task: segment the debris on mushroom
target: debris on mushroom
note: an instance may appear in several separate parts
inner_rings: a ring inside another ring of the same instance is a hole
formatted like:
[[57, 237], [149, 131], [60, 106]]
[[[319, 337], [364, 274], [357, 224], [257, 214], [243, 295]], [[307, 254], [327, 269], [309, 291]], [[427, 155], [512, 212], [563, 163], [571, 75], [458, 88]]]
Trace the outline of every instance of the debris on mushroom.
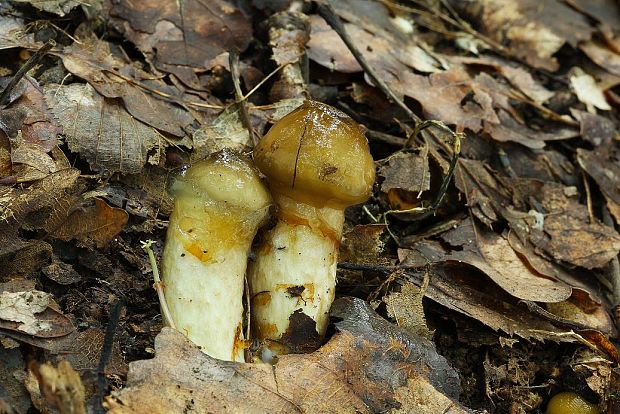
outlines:
[[252, 318], [252, 328], [256, 337], [277, 353], [302, 352], [317, 346], [324, 335], [328, 324], [329, 312], [335, 293], [337, 259], [344, 219], [344, 208], [363, 202], [370, 196], [375, 177], [375, 166], [367, 142], [360, 126], [344, 113], [328, 105], [308, 100], [303, 105], [287, 115], [275, 124], [255, 148], [253, 154], [256, 165], [267, 178], [268, 184], [278, 208], [276, 225], [265, 234], [256, 254], [256, 259], [249, 266]]
[[225, 149], [194, 165], [175, 181], [172, 188], [175, 198], [174, 208], [171, 215], [162, 260], [162, 278], [165, 296], [175, 327], [200, 347], [206, 354], [222, 360], [243, 361], [245, 343], [243, 333], [243, 302], [244, 282], [248, 256], [255, 233], [267, 216], [272, 200], [251, 161]]

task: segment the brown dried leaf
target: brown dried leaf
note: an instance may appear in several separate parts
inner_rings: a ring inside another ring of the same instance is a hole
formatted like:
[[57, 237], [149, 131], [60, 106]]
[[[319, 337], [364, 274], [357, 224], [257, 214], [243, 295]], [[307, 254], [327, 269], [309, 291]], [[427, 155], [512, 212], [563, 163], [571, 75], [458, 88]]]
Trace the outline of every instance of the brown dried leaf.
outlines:
[[[518, 300], [504, 292], [500, 290], [485, 277], [481, 277], [479, 272], [473, 272], [458, 262], [449, 261], [444, 263], [446, 253], [439, 244], [430, 242], [420, 242], [411, 250], [399, 249], [399, 257], [402, 265], [415, 265], [431, 261], [439, 263], [433, 267], [429, 286], [424, 296], [450, 309], [477, 320], [496, 331], [502, 331], [511, 336], [516, 335], [526, 339], [536, 339], [541, 340], [549, 337], [556, 329], [553, 325], [528, 312], [523, 308], [518, 306]], [[418, 286], [422, 286], [423, 274], [419, 273], [408, 273], [409, 278]], [[565, 338], [569, 342], [573, 342], [575, 338]]]
[[22, 142], [30, 147], [35, 146], [43, 153], [51, 151], [57, 144], [57, 135], [61, 130], [47, 106], [42, 90], [33, 78], [27, 76], [19, 82], [18, 88], [20, 95], [13, 100], [9, 105], [0, 111], [0, 129], [10, 138], [14, 138], [18, 135], [18, 131], [21, 131]]
[[595, 146], [599, 146], [603, 143], [607, 143], [613, 139], [616, 135], [616, 128], [614, 123], [611, 119], [601, 116], [578, 110], [571, 108], [571, 115], [580, 122], [580, 133], [583, 139], [590, 142]]
[[[544, 220], [541, 231], [535, 227], [530, 227], [528, 237], [530, 242], [546, 254], [558, 260], [589, 269], [604, 267], [620, 250], [620, 236], [613, 228], [606, 226], [595, 220], [591, 222], [586, 205], [579, 204], [578, 195], [574, 187], [566, 187], [556, 183], [541, 183], [534, 180], [518, 179], [512, 181], [515, 201], [521, 209], [534, 208], [537, 204], [544, 213]], [[510, 226], [517, 230], [518, 222], [514, 219]]]
[[507, 45], [512, 54], [524, 60], [535, 67], [554, 71], [558, 69], [558, 61], [552, 56], [567, 42], [574, 47], [581, 41], [589, 40], [593, 30], [586, 17], [579, 13], [563, 2], [555, 0], [546, 1], [543, 8], [538, 0], [525, 0], [517, 2], [506, 2], [502, 0], [480, 0], [467, 5], [473, 9], [480, 6], [481, 11], [478, 17], [482, 32], [500, 44]]
[[68, 86], [51, 86], [46, 89], [47, 98], [53, 112], [63, 126], [66, 139], [71, 151], [79, 153], [90, 162], [92, 169], [105, 168], [111, 172], [136, 173], [140, 172], [146, 163], [157, 164], [162, 151], [167, 144], [162, 135], [152, 128], [135, 119], [115, 100], [103, 98], [89, 84], [72, 84]]
[[382, 224], [371, 224], [367, 225], [358, 225], [343, 234], [342, 241], [340, 245], [339, 261], [344, 262], [370, 264], [380, 264], [387, 265], [392, 264], [393, 260], [386, 256], [385, 249], [386, 226]]
[[[395, 25], [390, 22], [389, 12], [385, 6], [379, 2], [364, 2], [341, 1], [332, 3], [337, 13], [352, 23], [345, 23], [346, 32], [361, 45], [360, 51], [381, 78], [393, 87], [398, 94], [406, 94], [406, 86], [400, 79], [405, 72], [409, 72], [413, 68], [420, 72], [429, 73], [440, 71], [443, 65], [416, 43], [416, 38], [395, 30]], [[307, 46], [310, 59], [331, 70], [347, 73], [362, 72], [361, 67], [338, 35], [321, 17], [314, 15], [310, 17], [311, 31], [311, 36]], [[350, 13], [349, 6], [360, 11], [359, 15]], [[368, 9], [366, 14], [360, 10], [364, 8]]]
[[424, 296], [423, 288], [419, 288], [410, 282], [405, 282], [401, 287], [400, 292], [392, 292], [381, 299], [386, 304], [388, 315], [395, 320], [398, 326], [414, 334], [429, 338], [431, 338], [432, 334], [427, 325], [422, 301]]
[[112, 21], [122, 33], [153, 61], [159, 69], [167, 72], [174, 73], [189, 84], [196, 83], [195, 75], [184, 68], [203, 70], [207, 63], [221, 53], [232, 50], [240, 52], [246, 48], [252, 38], [252, 28], [249, 20], [240, 9], [236, 7], [234, 2], [226, 0], [212, 0], [208, 2], [193, 0], [166, 3], [164, 8], [159, 0], [148, 0], [137, 3], [127, 0], [122, 0], [115, 3], [110, 11], [110, 16], [118, 18]]
[[195, 130], [192, 136], [193, 144], [193, 151], [192, 155], [196, 160], [204, 158], [210, 154], [226, 148], [240, 151], [251, 146], [251, 138], [248, 129], [243, 125], [238, 111], [236, 107], [231, 107], [224, 111], [208, 125], [203, 125], [199, 129]]
[[616, 75], [620, 75], [620, 55], [601, 43], [593, 40], [585, 42], [582, 42], [579, 47], [591, 60], [611, 73]]
[[55, 14], [61, 17], [66, 15], [68, 13], [74, 8], [83, 3], [77, 0], [13, 0], [17, 3], [25, 3], [30, 5], [33, 7], [46, 12]]
[[620, 187], [618, 183], [620, 183], [620, 153], [619, 144], [615, 142], [609, 142], [591, 151], [581, 149], [577, 149], [577, 161], [582, 168], [587, 172], [598, 185], [600, 189], [606, 198], [616, 204], [620, 204]]
[[[57, 53], [62, 59], [64, 65], [68, 71], [86, 80], [102, 95], [107, 98], [119, 98], [128, 112], [136, 118], [148, 125], [178, 137], [184, 137], [185, 133], [183, 129], [193, 122], [193, 117], [185, 110], [178, 106], [161, 99], [157, 96], [168, 96], [169, 100], [178, 101], [181, 94], [176, 88], [167, 85], [152, 75], [138, 69], [111, 53], [110, 46], [107, 42], [99, 40], [93, 36], [89, 36], [81, 41], [65, 48]], [[48, 99], [54, 92], [49, 86], [46, 90]], [[93, 93], [87, 92], [87, 96]]]
[[571, 294], [571, 287], [549, 275], [542, 275], [536, 272], [522, 261], [505, 238], [491, 231], [482, 228], [473, 224], [472, 219], [462, 221], [455, 229], [448, 231], [444, 236], [454, 246], [454, 240], [460, 240], [460, 250], [456, 250], [441, 258], [442, 261], [457, 261], [468, 264], [480, 270], [496, 283], [509, 294], [520, 299], [541, 302], [557, 302], [567, 299]]
[[440, 119], [449, 124], [456, 124], [458, 131], [468, 128], [475, 132], [479, 131], [482, 127], [482, 122], [499, 123], [498, 119], [491, 105], [493, 101], [488, 97], [475, 94], [471, 100], [466, 98], [472, 94], [471, 79], [464, 69], [456, 67], [443, 72], [432, 74], [428, 77], [414, 74], [407, 72], [403, 82], [406, 86], [403, 91], [407, 95], [419, 101], [422, 105], [426, 117], [432, 119]]
[[388, 162], [379, 169], [379, 175], [385, 178], [381, 185], [381, 191], [387, 193], [393, 189], [400, 189], [413, 194], [412, 195], [418, 197], [422, 192], [430, 190], [430, 175], [427, 155], [425, 150], [422, 154], [399, 152], [389, 157]]
[[[276, 365], [232, 363], [213, 359], [202, 353], [178, 332], [165, 327], [155, 341], [156, 359], [131, 363], [127, 387], [106, 400], [111, 414], [128, 413], [161, 413], [180, 412], [189, 405], [198, 412], [271, 413], [275, 412], [326, 413], [383, 412], [398, 406], [408, 412], [431, 413], [432, 404], [441, 405], [440, 412], [449, 408], [457, 413], [466, 411], [455, 402], [460, 390], [458, 376], [436, 352], [430, 341], [405, 334], [375, 314], [360, 299], [341, 299], [334, 303], [334, 314], [344, 320], [337, 325], [340, 331], [325, 346], [310, 355], [283, 355]], [[420, 388], [426, 389], [427, 401], [409, 393]], [[210, 392], [203, 393], [206, 386]]]
[[117, 208], [111, 207], [100, 199], [95, 199], [93, 204], [87, 206], [79, 207], [69, 215], [66, 221], [59, 227], [54, 229], [51, 233], [52, 237], [67, 241], [72, 239], [76, 239], [82, 244], [89, 247], [93, 247], [102, 248], [120, 232], [127, 221], [129, 216], [125, 210]]
[[53, 302], [52, 295], [45, 292], [32, 289], [21, 291], [16, 291], [11, 288], [11, 282], [0, 285], [0, 323], [0, 328], [5, 330], [18, 332], [41, 338], [54, 338], [67, 335], [75, 329], [69, 319], [56, 309], [57, 305]]

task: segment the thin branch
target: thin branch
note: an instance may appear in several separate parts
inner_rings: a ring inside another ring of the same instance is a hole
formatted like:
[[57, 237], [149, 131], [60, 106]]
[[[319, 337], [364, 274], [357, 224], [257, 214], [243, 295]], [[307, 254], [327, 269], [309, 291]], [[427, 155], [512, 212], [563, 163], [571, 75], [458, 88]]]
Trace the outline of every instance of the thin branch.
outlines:
[[42, 46], [39, 50], [37, 50], [15, 74], [11, 80], [5, 88], [0, 95], [0, 105], [5, 105], [8, 101], [10, 93], [13, 89], [19, 82], [27, 73], [31, 69], [40, 62], [40, 61], [50, 49], [56, 45], [55, 40], [50, 40]]

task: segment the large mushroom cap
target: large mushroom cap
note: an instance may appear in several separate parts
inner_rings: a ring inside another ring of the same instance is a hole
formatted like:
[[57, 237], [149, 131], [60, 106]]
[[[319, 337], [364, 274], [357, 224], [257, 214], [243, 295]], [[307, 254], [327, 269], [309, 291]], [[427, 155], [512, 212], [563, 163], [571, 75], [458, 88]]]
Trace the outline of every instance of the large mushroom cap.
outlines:
[[191, 166], [182, 177], [178, 178], [172, 190], [177, 194], [181, 192], [190, 196], [198, 194], [203, 195], [214, 201], [224, 201], [235, 207], [241, 207], [251, 210], [259, 210], [271, 204], [271, 196], [259, 177], [259, 173], [252, 164], [250, 160], [230, 150], [226, 149], [212, 154], [207, 158]]
[[375, 177], [375, 169], [366, 138], [361, 131], [360, 126], [344, 113], [328, 105], [313, 101], [306, 101], [303, 105], [288, 114], [274, 125], [253, 150], [254, 160], [259, 169], [267, 176], [272, 190], [316, 206], [344, 207], [365, 201], [370, 195]]

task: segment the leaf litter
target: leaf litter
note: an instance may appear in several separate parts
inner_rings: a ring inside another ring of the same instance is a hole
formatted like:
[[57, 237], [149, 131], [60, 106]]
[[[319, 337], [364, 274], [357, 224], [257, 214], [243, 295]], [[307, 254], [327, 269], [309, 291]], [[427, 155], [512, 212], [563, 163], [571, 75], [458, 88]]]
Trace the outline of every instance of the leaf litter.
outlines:
[[[419, 117], [438, 119], [465, 133], [455, 177], [438, 209], [430, 216], [392, 212], [431, 205], [453, 153], [442, 132], [432, 128], [417, 135], [406, 112], [385, 98], [333, 28], [308, 8], [309, 40], [295, 30], [277, 27], [283, 43], [268, 43], [269, 23], [257, 24], [275, 12], [292, 13], [285, 2], [254, 1], [242, 10], [227, 0], [208, 3], [186, 1], [163, 8], [146, 2], [140, 10], [128, 2], [104, 2], [98, 16], [111, 25], [104, 28], [83, 17], [99, 5], [48, 2], [7, 8], [0, 21], [0, 52], [8, 57], [0, 67], [2, 89], [31, 52], [50, 36], [58, 43], [49, 56], [15, 86], [0, 110], [0, 275], [2, 304], [13, 303], [0, 322], [1, 345], [39, 348], [39, 362], [69, 360], [87, 387], [73, 407], [124, 384], [127, 388], [106, 398], [112, 412], [140, 412], [144, 400], [152, 412], [175, 412], [187, 408], [223, 409], [238, 404], [286, 412], [344, 412], [353, 407], [362, 412], [468, 412], [468, 408], [500, 412], [530, 412], [543, 409], [550, 396], [563, 389], [576, 390], [603, 407], [616, 405], [609, 391], [617, 387], [616, 329], [619, 237], [616, 227], [619, 218], [617, 136], [619, 42], [615, 32], [620, 16], [614, 2], [557, 1], [512, 3], [503, 1], [439, 2], [344, 1], [331, 3], [350, 35], [363, 45], [361, 53], [376, 73]], [[335, 332], [324, 346], [312, 354], [284, 356], [275, 366], [220, 363], [200, 353], [180, 335], [165, 329], [152, 344], [161, 327], [155, 293], [150, 289], [148, 260], [136, 246], [146, 237], [162, 241], [172, 204], [166, 188], [179, 168], [222, 148], [251, 151], [252, 139], [304, 99], [287, 77], [297, 64], [310, 94], [340, 108], [366, 127], [380, 176], [371, 200], [348, 210], [337, 296], [344, 297], [333, 308]], [[64, 365], [42, 380], [22, 361], [14, 365], [22, 392], [0, 397], [0, 407], [62, 407], [63, 394], [38, 391], [56, 375], [78, 381]], [[131, 304], [121, 315], [112, 343], [104, 333], [112, 304], [118, 297]], [[31, 18], [29, 5], [72, 18], [68, 26], [50, 14], [49, 25], [23, 25]], [[234, 79], [227, 52], [240, 52], [241, 79]], [[102, 360], [108, 385], [102, 392], [95, 379]], [[424, 363], [438, 363], [444, 378], [424, 369]], [[46, 299], [18, 309], [16, 303], [27, 297]], [[213, 394], [206, 396], [197, 378], [213, 383]], [[369, 298], [378, 315], [361, 302], [347, 297]], [[431, 338], [436, 345], [410, 334], [411, 330]], [[63, 385], [54, 389], [79, 389], [79, 385]], [[334, 400], [321, 398], [331, 389]], [[274, 71], [277, 62], [291, 65]], [[39, 329], [51, 320], [52, 330]], [[101, 349], [112, 349], [104, 360]]]

